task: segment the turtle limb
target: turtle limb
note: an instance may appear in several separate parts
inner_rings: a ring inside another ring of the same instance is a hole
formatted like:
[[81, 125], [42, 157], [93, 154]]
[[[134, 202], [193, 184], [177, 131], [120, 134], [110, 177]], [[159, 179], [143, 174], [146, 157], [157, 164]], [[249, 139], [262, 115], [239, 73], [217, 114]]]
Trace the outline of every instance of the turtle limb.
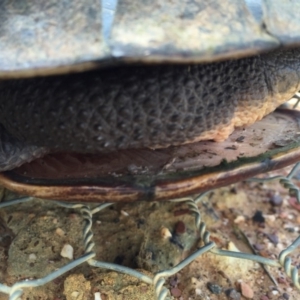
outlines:
[[15, 168], [27, 162], [29, 162], [44, 155], [48, 152], [46, 148], [36, 146], [28, 145], [26, 143], [19, 140], [8, 133], [4, 127], [0, 123], [0, 172]]

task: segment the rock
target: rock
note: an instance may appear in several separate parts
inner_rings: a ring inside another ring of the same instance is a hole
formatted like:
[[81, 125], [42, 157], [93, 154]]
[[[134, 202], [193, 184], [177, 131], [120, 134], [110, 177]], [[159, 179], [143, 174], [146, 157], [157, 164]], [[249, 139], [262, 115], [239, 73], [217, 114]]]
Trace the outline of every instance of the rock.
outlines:
[[275, 194], [271, 196], [269, 200], [271, 205], [274, 206], [281, 206], [283, 202], [283, 198], [279, 195]]
[[66, 234], [65, 233], [61, 228], [57, 228], [55, 232], [55, 233], [61, 237], [62, 237]]
[[228, 244], [227, 249], [227, 250], [236, 252], [240, 252], [238, 248], [236, 246], [231, 240]]
[[37, 257], [36, 254], [32, 253], [30, 254], [29, 255], [29, 260], [34, 261], [38, 258]]
[[264, 250], [265, 246], [264, 244], [255, 243], [254, 245], [253, 243], [254, 248], [259, 251]]
[[221, 294], [222, 292], [222, 287], [216, 284], [212, 283], [209, 282], [207, 285], [208, 289], [214, 294]]
[[240, 285], [242, 295], [246, 298], [251, 299], [254, 297], [254, 293], [251, 287], [247, 284], [243, 282], [241, 282]]
[[275, 234], [266, 234], [267, 238], [275, 245], [277, 245], [279, 241], [279, 240], [278, 236], [274, 233]]
[[67, 258], [71, 260], [73, 259], [73, 253], [74, 251], [72, 246], [68, 244], [65, 244], [62, 249], [60, 255], [65, 258]]
[[172, 237], [172, 235], [169, 229], [165, 227], [162, 227], [160, 230], [160, 234], [163, 239], [170, 239], [168, 238]]
[[95, 294], [94, 292], [94, 300], [102, 300], [101, 297], [101, 296], [100, 292], [96, 292]]
[[252, 218], [253, 222], [260, 223], [264, 223], [265, 221], [265, 219], [262, 212], [258, 210], [257, 210]]
[[197, 288], [195, 290], [195, 294], [198, 296], [202, 296], [203, 294], [201, 289]]
[[267, 294], [270, 299], [275, 299], [279, 293], [277, 290], [271, 290], [273, 291], [269, 291], [268, 294]]
[[241, 215], [237, 216], [234, 220], [234, 222], [235, 224], [244, 223], [246, 219], [245, 220], [245, 216]]
[[172, 296], [176, 297], [176, 298], [180, 297], [182, 293], [180, 289], [176, 288], [172, 288], [171, 291]]
[[185, 223], [181, 221], [178, 221], [175, 225], [175, 233], [179, 235], [185, 233], [186, 229]]
[[121, 210], [121, 215], [127, 217], [129, 216], [129, 213], [124, 210]]
[[241, 298], [241, 294], [236, 290], [232, 288], [227, 290], [226, 289], [225, 293], [228, 299], [233, 300], [240, 300]]
[[290, 297], [289, 294], [285, 293], [284, 292], [282, 296], [285, 300], [289, 300]]
[[73, 291], [71, 294], [71, 298], [76, 299], [77, 299], [80, 293], [77, 291]]

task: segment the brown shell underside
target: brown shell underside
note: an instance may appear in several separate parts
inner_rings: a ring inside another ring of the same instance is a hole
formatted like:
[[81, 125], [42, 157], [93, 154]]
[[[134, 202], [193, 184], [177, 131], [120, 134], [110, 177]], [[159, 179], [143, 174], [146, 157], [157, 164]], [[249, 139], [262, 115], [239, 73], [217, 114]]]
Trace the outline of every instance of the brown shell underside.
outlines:
[[[189, 1], [175, 0], [171, 1], [151, 0], [119, 0], [116, 9], [109, 10], [101, 7], [101, 1], [93, 0], [43, 0], [37, 1], [26, 0], [22, 1], [5, 1], [0, 3], [0, 76], [5, 77], [28, 76], [86, 70], [102, 64], [125, 61], [172, 62], [194, 62], [211, 61], [233, 57], [245, 56], [281, 46], [300, 45], [300, 22], [298, 16], [300, 9], [300, 2], [296, 0], [285, 1], [279, 0], [268, 0], [256, 1], [254, 7], [247, 5], [247, 1], [233, 0], [214, 0], [209, 1], [199, 0]], [[103, 17], [104, 13], [115, 14], [112, 30]]]
[[53, 154], [24, 165], [17, 169], [0, 174], [0, 183], [11, 190], [24, 194], [44, 198], [71, 201], [99, 202], [104, 201], [114, 202], [121, 201], [154, 200], [162, 200], [189, 195], [243, 180], [263, 172], [283, 167], [300, 160], [300, 112], [291, 110], [279, 110], [247, 128], [239, 128], [223, 143], [203, 142], [157, 150], [142, 149], [124, 151], [101, 156], [93, 155], [86, 156], [65, 154]]

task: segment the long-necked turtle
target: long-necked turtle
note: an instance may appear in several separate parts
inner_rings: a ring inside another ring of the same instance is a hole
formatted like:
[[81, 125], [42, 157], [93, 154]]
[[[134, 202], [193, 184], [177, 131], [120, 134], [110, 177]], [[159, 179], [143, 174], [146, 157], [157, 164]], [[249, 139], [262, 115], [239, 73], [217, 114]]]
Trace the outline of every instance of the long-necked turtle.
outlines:
[[[300, 27], [297, 14], [300, 8], [299, 1], [238, 1], [226, 0], [163, 1], [118, 0], [112, 27], [108, 27], [111, 22], [104, 22], [99, 0], [48, 1], [26, 1], [1, 2], [0, 19], [0, 101], [1, 138], [0, 159], [1, 171], [9, 171], [1, 174], [0, 180], [5, 186], [23, 193], [47, 198], [95, 201], [107, 200], [111, 201], [145, 199], [161, 199], [207, 189], [253, 175], [257, 172], [285, 165], [298, 159], [298, 129], [299, 113], [288, 111], [278, 112], [250, 129], [243, 127], [261, 119], [295, 94], [300, 88]], [[247, 141], [249, 145], [243, 150], [236, 146]], [[50, 155], [29, 164], [25, 163], [50, 153]], [[225, 143], [199, 142], [205, 140], [226, 141]], [[227, 139], [236, 127], [241, 128], [231, 138]], [[233, 158], [227, 152], [237, 150]], [[213, 164], [207, 163], [213, 157], [217, 157]], [[264, 136], [269, 138], [265, 143], [260, 142]], [[282, 149], [274, 149], [281, 143]], [[253, 132], [250, 138], [246, 132]], [[258, 137], [257, 131], [264, 133]]]

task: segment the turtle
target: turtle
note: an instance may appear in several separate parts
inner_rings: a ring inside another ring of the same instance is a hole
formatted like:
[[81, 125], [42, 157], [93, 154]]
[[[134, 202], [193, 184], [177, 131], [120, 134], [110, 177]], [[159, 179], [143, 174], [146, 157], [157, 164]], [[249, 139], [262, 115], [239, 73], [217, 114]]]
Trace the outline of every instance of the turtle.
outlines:
[[249, 1], [216, 0], [212, 1], [194, 0], [178, 1], [119, 0], [113, 8], [94, 0], [38, 1], [26, 0], [0, 3], [0, 183], [6, 187], [23, 194], [52, 199], [75, 201], [115, 201], [160, 200], [206, 190], [253, 176], [257, 173], [291, 164], [299, 159], [299, 112], [291, 110], [280, 110], [270, 115], [275, 109], [288, 100], [300, 89], [300, 25], [297, 14], [300, 4], [297, 0], [286, 2], [277, 0]]

